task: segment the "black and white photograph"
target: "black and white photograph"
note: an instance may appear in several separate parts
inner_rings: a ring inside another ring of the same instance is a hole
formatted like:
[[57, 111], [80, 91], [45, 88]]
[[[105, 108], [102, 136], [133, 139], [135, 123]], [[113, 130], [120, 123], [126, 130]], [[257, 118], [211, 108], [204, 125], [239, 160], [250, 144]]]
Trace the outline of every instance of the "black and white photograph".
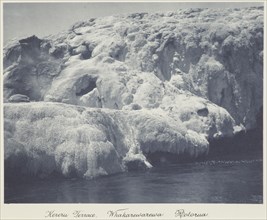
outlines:
[[[158, 2], [149, 1], [139, 2], [116, 1], [96, 2], [22, 2], [3, 1], [2, 6], [2, 82], [1, 87], [3, 136], [1, 155], [3, 176], [2, 187], [4, 205], [33, 204], [140, 204], [199, 204], [266, 205], [264, 184], [266, 180], [265, 157], [266, 150], [264, 132], [265, 105], [266, 97], [264, 85], [264, 46], [265, 5], [264, 1], [222, 2], [192, 2], [188, 1]], [[199, 219], [204, 219], [205, 214], [189, 213], [182, 209], [176, 212], [176, 219]], [[62, 213], [58, 216], [52, 210], [41, 217], [64, 217]], [[97, 216], [81, 216], [93, 219]]]

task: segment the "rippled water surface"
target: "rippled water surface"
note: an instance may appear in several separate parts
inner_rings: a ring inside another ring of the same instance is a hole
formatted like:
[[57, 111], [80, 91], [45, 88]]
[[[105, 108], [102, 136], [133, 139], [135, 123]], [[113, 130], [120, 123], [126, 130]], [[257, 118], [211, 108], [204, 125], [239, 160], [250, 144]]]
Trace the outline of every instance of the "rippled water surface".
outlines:
[[222, 160], [211, 160], [203, 162], [187, 163], [167, 166], [154, 168], [145, 172], [131, 172], [104, 177], [93, 180], [88, 180], [74, 179], [68, 180], [64, 179], [42, 180], [29, 181], [17, 183], [5, 183], [5, 203], [263, 203], [263, 180], [262, 176], [263, 168], [263, 160], [256, 157], [248, 157], [246, 158], [229, 158]]

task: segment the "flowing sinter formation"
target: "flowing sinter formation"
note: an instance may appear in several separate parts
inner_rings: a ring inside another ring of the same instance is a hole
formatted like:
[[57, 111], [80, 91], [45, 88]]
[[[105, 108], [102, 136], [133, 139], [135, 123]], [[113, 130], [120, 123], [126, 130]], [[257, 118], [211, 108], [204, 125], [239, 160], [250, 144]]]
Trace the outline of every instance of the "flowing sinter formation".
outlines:
[[174, 12], [149, 14], [140, 13], [99, 18], [77, 23], [68, 30], [57, 35], [40, 39], [35, 36], [10, 42], [4, 49], [4, 101], [5, 171], [9, 173], [17, 171], [23, 175], [46, 177], [54, 173], [59, 173], [65, 176], [75, 176], [88, 178], [135, 169], [144, 169], [152, 166], [148, 159], [149, 155], [158, 152], [194, 158], [207, 154], [209, 149], [209, 141], [214, 139], [233, 136], [236, 132], [255, 128], [257, 115], [263, 104], [263, 7], [240, 9], [185, 9]]

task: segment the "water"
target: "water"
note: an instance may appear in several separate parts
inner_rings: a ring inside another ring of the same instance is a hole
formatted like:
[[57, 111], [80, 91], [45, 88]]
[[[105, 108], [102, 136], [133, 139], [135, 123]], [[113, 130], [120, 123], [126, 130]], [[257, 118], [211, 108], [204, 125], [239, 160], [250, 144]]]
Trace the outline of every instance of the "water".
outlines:
[[215, 159], [203, 162], [188, 163], [172, 165], [154, 168], [148, 171], [123, 173], [91, 180], [73, 179], [34, 180], [15, 183], [5, 183], [5, 203], [263, 203], [263, 164], [262, 159], [258, 159], [250, 155], [245, 158], [235, 157], [220, 159]]

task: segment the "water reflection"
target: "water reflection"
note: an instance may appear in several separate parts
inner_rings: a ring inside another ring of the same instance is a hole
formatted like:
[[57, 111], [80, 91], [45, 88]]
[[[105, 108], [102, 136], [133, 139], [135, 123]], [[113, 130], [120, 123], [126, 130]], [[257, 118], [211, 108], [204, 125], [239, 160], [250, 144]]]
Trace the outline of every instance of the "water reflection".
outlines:
[[104, 177], [93, 180], [82, 180], [78, 179], [66, 180], [52, 180], [34, 181], [22, 183], [15, 185], [6, 184], [5, 189], [5, 202], [8, 203], [262, 203], [263, 186], [262, 171], [262, 160], [245, 160], [243, 161], [222, 162], [224, 161], [211, 161], [207, 162], [182, 164], [165, 167], [154, 168], [146, 172], [133, 172]]

